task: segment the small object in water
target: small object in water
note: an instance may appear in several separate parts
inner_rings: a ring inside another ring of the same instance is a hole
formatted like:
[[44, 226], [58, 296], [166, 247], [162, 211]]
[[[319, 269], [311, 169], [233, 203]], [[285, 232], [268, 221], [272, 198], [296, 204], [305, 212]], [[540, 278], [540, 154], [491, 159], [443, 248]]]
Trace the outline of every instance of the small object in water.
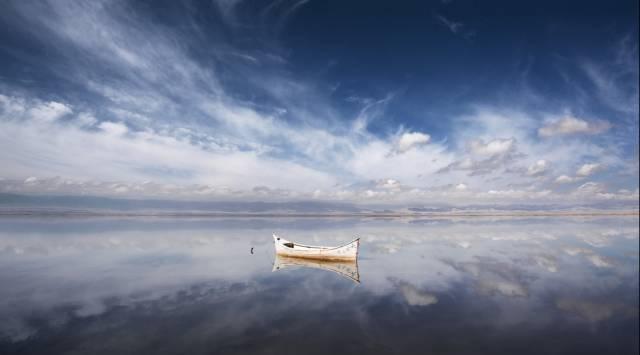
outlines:
[[357, 259], [359, 244], [359, 237], [351, 242], [341, 246], [336, 247], [314, 246], [305, 245], [289, 241], [286, 240], [274, 234], [273, 236], [275, 245], [276, 254], [294, 257], [333, 260], [353, 260]]
[[251, 252], [250, 250], [251, 254], [255, 254], [253, 252], [254, 248], [252, 246], [251, 248]]

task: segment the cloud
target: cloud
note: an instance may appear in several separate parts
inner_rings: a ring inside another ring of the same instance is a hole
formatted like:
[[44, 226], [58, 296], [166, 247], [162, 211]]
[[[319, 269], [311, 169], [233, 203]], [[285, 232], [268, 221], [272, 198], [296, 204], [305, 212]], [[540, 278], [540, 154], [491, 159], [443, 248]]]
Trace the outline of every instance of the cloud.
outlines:
[[519, 270], [510, 265], [490, 260], [485, 260], [478, 262], [451, 262], [450, 265], [455, 269], [470, 274], [475, 280], [476, 291], [482, 295], [495, 295], [500, 294], [510, 297], [527, 297], [529, 294], [528, 285], [524, 283]]
[[401, 188], [401, 184], [396, 180], [392, 179], [384, 179], [376, 182], [376, 187], [380, 188], [389, 189], [397, 189]]
[[408, 132], [402, 134], [399, 139], [397, 145], [396, 150], [401, 153], [407, 152], [409, 150], [421, 145], [427, 144], [430, 140], [430, 135], [418, 132]]
[[397, 152], [398, 145], [395, 138], [381, 139], [369, 136], [363, 144], [352, 144], [352, 153], [342, 167], [361, 180], [395, 179], [407, 184], [420, 184], [420, 176], [433, 174], [451, 162], [452, 153], [446, 151], [446, 147], [439, 144], [417, 144], [414, 140], [410, 149], [402, 153], [393, 154], [389, 152]]
[[[519, 177], [542, 176], [548, 169], [548, 159], [538, 159], [516, 174], [500, 169], [519, 163], [522, 155], [516, 148], [516, 138], [470, 138], [459, 152], [438, 143], [427, 142], [419, 135], [408, 135], [411, 148], [401, 154], [388, 154], [398, 148], [399, 136], [376, 137], [365, 131], [337, 135], [325, 130], [293, 127], [244, 107], [232, 106], [235, 115], [241, 116], [235, 127], [243, 128], [236, 133], [262, 145], [251, 145], [241, 140], [221, 140], [203, 131], [178, 126], [137, 128], [135, 121], [108, 121], [63, 103], [72, 112], [64, 115], [64, 120], [42, 121], [25, 114], [33, 107], [43, 107], [43, 102], [36, 99], [4, 96], [0, 105], [0, 160], [6, 168], [0, 190], [7, 192], [35, 192], [129, 196], [172, 196], [182, 198], [202, 198], [206, 197], [233, 198], [320, 199], [358, 201], [438, 201], [452, 203], [525, 200], [530, 201], [550, 201], [582, 199], [628, 200], [637, 195], [632, 188], [625, 192], [608, 192], [603, 184], [596, 192], [587, 186], [565, 195], [558, 195], [543, 185], [518, 187], [506, 186], [498, 180], [507, 174], [510, 182]], [[282, 137], [278, 142], [298, 151], [305, 159], [300, 161], [328, 162], [326, 166], [319, 164], [312, 167], [287, 158], [281, 159], [269, 156], [280, 147], [270, 143], [271, 137]], [[580, 154], [594, 154], [588, 149], [576, 149], [577, 154], [565, 154], [570, 160], [563, 160], [565, 145], [550, 151], [549, 155], [566, 165], [582, 159]], [[515, 131], [511, 132], [523, 140], [525, 149], [531, 149], [531, 144]], [[34, 177], [28, 184], [21, 183], [28, 177]], [[341, 170], [349, 179], [340, 179]], [[271, 120], [271, 125], [262, 124], [263, 120]], [[435, 182], [443, 175], [441, 186]], [[450, 180], [465, 181], [455, 185]], [[363, 185], [357, 181], [374, 181]], [[425, 178], [433, 182], [425, 186]], [[469, 186], [481, 186], [480, 191]], [[32, 142], [27, 147], [21, 142]]]
[[544, 268], [549, 272], [554, 273], [558, 272], [558, 262], [556, 257], [552, 255], [537, 255], [533, 257], [533, 258], [537, 265], [538, 265]]
[[[602, 164], [596, 163], [588, 163], [584, 164], [577, 169], [575, 178], [571, 176], [565, 175], [560, 175], [553, 181], [558, 184], [566, 184], [575, 182], [583, 180], [583, 179], [592, 175], [602, 170], [603, 168]], [[590, 186], [588, 183], [582, 186]]]
[[624, 314], [626, 310], [629, 313], [627, 309], [628, 307], [624, 305], [610, 302], [595, 302], [590, 300], [565, 297], [556, 300], [556, 307], [563, 311], [577, 315], [586, 320], [592, 323], [599, 323], [617, 315]]
[[468, 29], [466, 25], [461, 22], [457, 22], [447, 18], [444, 16], [437, 13], [434, 17], [438, 24], [439, 24], [446, 28], [455, 35], [459, 35], [468, 40], [475, 36], [476, 32], [473, 30]]
[[468, 154], [461, 159], [454, 162], [439, 171], [441, 173], [446, 173], [457, 170], [469, 172], [469, 176], [486, 175], [512, 164], [519, 155], [516, 148], [516, 140], [512, 138], [505, 139], [501, 138], [497, 138], [486, 142], [482, 139], [474, 139], [468, 142], [466, 146], [466, 151]]
[[561, 184], [571, 183], [576, 181], [580, 178], [576, 178], [565, 175], [559, 175], [555, 180], [556, 183]]
[[[124, 123], [104, 121], [98, 125], [99, 130], [87, 130], [81, 127], [34, 120], [15, 122], [4, 120], [0, 122], [0, 160], [13, 176], [64, 176], [72, 180], [117, 181], [146, 181], [160, 178], [164, 183], [205, 184], [248, 189], [254, 186], [267, 184], [274, 188], [313, 188], [330, 186], [336, 182], [325, 174], [292, 162], [259, 157], [255, 152], [223, 148], [201, 142], [195, 144], [191, 143], [192, 136], [180, 137], [181, 131], [158, 132], [149, 128], [142, 130], [130, 130]], [[17, 153], [22, 159], [13, 159]], [[22, 142], [32, 142], [26, 147]]]
[[72, 107], [63, 103], [54, 101], [42, 102], [44, 101], [28, 102], [24, 99], [0, 94], [0, 111], [1, 117], [15, 121], [24, 120], [34, 120], [46, 123], [50, 123], [55, 121], [72, 113]]
[[581, 199], [613, 200], [624, 200], [631, 201], [638, 200], [639, 197], [638, 190], [632, 191], [624, 189], [613, 192], [607, 189], [607, 185], [599, 182], [589, 181], [577, 187], [570, 197]]
[[613, 263], [607, 258], [597, 254], [592, 254], [587, 256], [587, 259], [595, 266], [599, 268], [608, 268], [613, 267]]
[[494, 199], [505, 199], [516, 200], [521, 199], [543, 200], [546, 198], [551, 197], [553, 191], [549, 190], [530, 190], [520, 189], [522, 190], [514, 189], [507, 190], [490, 190], [484, 193], [478, 195], [484, 197], [489, 200]]
[[468, 189], [468, 186], [467, 185], [463, 183], [460, 183], [455, 186], [456, 191], [457, 190], [460, 191], [464, 191]]
[[[9, 24], [17, 31], [51, 53], [55, 60], [32, 56], [28, 60], [77, 90], [58, 95], [0, 85], [0, 164], [4, 191], [42, 192], [69, 191], [72, 185], [85, 193], [158, 195], [203, 196], [247, 196], [379, 201], [439, 201], [463, 203], [525, 199], [546, 202], [578, 197], [578, 192], [566, 190], [546, 178], [551, 168], [569, 177], [577, 165], [595, 160], [612, 171], [625, 166], [628, 153], [615, 145], [607, 121], [579, 119], [550, 108], [541, 114], [521, 105], [465, 105], [463, 114], [447, 113], [447, 128], [426, 132], [421, 128], [407, 132], [384, 118], [400, 94], [393, 92], [374, 99], [353, 91], [345, 95], [349, 109], [343, 109], [335, 83], [328, 83], [294, 75], [287, 61], [288, 52], [266, 33], [252, 34], [249, 28], [246, 37], [262, 45], [243, 47], [224, 36], [208, 37], [205, 52], [198, 45], [204, 30], [196, 17], [185, 11], [184, 21], [190, 25], [173, 29], [158, 25], [125, 2], [49, 2], [35, 4], [18, 3], [9, 10], [23, 22]], [[637, 190], [636, 182], [607, 183], [608, 175], [589, 175], [604, 188], [588, 197], [595, 199], [629, 199]], [[235, 26], [243, 22], [235, 0], [216, 1], [223, 22], [219, 26]], [[306, 2], [277, 3], [263, 16], [290, 14]], [[579, 140], [538, 138], [547, 134], [562, 137], [567, 134], [594, 134], [597, 130], [604, 134]], [[440, 22], [456, 34], [465, 34], [465, 26], [441, 16]], [[562, 117], [546, 121], [541, 128], [540, 117]], [[29, 177], [37, 178], [38, 183], [22, 184]]]
[[57, 102], [48, 102], [32, 108], [29, 110], [28, 115], [34, 119], [42, 121], [51, 122], [56, 120], [72, 112], [72, 109], [68, 106], [64, 104]]
[[415, 286], [405, 281], [399, 280], [392, 278], [391, 281], [400, 291], [400, 292], [405, 299], [408, 305], [413, 306], [427, 306], [438, 303], [438, 299], [437, 296], [419, 289]]
[[590, 176], [603, 169], [602, 165], [598, 163], [588, 163], [583, 165], [576, 171], [576, 175], [580, 177], [586, 177]]
[[511, 138], [507, 139], [495, 139], [485, 143], [483, 140], [475, 140], [470, 142], [469, 146], [472, 154], [488, 156], [493, 156], [504, 155], [513, 151], [515, 147], [515, 139]]
[[122, 135], [127, 134], [128, 130], [127, 126], [121, 123], [104, 121], [106, 122], [104, 122], [100, 123], [98, 127], [108, 134], [111, 135]]
[[435, 15], [436, 20], [442, 25], [449, 29], [452, 33], [457, 34], [463, 30], [464, 26], [464, 24], [460, 22], [456, 22], [448, 19], [445, 17], [441, 15]]
[[530, 176], [539, 176], [543, 175], [547, 172], [549, 167], [549, 163], [545, 160], [539, 160], [534, 163], [528, 167], [527, 171], [527, 175]]
[[571, 116], [566, 116], [558, 119], [547, 121], [545, 125], [538, 130], [538, 134], [542, 137], [550, 137], [562, 135], [585, 134], [598, 134], [606, 131], [610, 128], [610, 124], [606, 121], [594, 121], [590, 122]]
[[584, 194], [590, 194], [601, 193], [605, 191], [605, 188], [603, 184], [595, 182], [586, 182], [578, 187], [576, 191], [579, 193]]
[[221, 13], [222, 14], [222, 18], [225, 22], [229, 24], [234, 25], [237, 20], [235, 12], [237, 5], [243, 0], [215, 0], [213, 2]]
[[84, 112], [78, 115], [75, 120], [78, 125], [82, 127], [90, 127], [98, 123], [98, 120], [94, 115]]
[[606, 50], [604, 54], [609, 58], [605, 63], [599, 63], [588, 59], [582, 60], [579, 66], [596, 89], [596, 93], [595, 98], [613, 110], [626, 114], [630, 114], [626, 122], [634, 126], [637, 135], [638, 123], [638, 94], [639, 90], [638, 83], [638, 50], [637, 37], [630, 33], [620, 38], [611, 48]]

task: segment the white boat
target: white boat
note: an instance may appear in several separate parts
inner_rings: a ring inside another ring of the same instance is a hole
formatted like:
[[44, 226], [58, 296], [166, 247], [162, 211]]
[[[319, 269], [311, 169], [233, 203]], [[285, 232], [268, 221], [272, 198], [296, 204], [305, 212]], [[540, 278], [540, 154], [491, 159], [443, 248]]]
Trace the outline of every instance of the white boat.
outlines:
[[274, 234], [273, 235], [275, 246], [276, 254], [292, 257], [331, 260], [353, 260], [357, 259], [359, 244], [359, 237], [351, 242], [341, 246], [336, 247], [314, 246], [304, 245], [286, 240]]
[[358, 265], [356, 259], [348, 260], [330, 260], [316, 259], [300, 258], [281, 255], [276, 254], [272, 271], [273, 272], [287, 268], [293, 268], [297, 267], [319, 269], [333, 272], [349, 279], [356, 283], [360, 283]]

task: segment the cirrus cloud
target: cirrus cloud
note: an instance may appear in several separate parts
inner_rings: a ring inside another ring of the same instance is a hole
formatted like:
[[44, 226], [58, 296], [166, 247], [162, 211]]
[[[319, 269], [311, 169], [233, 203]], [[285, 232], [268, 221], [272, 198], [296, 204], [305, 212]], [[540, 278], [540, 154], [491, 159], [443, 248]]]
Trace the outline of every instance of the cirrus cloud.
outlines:
[[[389, 109], [399, 104], [397, 92], [378, 93], [378, 99], [358, 90], [342, 91], [340, 82], [295, 73], [286, 44], [241, 26], [241, 12], [234, 12], [237, 1], [227, 1], [220, 27], [232, 26], [252, 43], [244, 48], [225, 36], [204, 36], [211, 31], [188, 12], [184, 14], [189, 27], [162, 26], [126, 1], [99, 1], [91, 2], [17, 2], [0, 14], [1, 20], [33, 46], [47, 51], [51, 56], [26, 55], [24, 64], [40, 69], [52, 81], [38, 90], [13, 82], [0, 84], [0, 164], [4, 191], [73, 193], [72, 185], [82, 193], [163, 196], [301, 198], [380, 201], [440, 201], [456, 203], [475, 201], [558, 201], [574, 193], [559, 185], [588, 178], [604, 185], [589, 198], [627, 199], [637, 191], [637, 171], [629, 168], [629, 148], [616, 142], [633, 143], [621, 130], [614, 116], [608, 116], [614, 125], [589, 110], [574, 111], [593, 118], [583, 119], [551, 106], [540, 112], [530, 109], [526, 102], [505, 103], [490, 100], [474, 105], [461, 105], [460, 110], [444, 110], [441, 124], [431, 119], [397, 122], [400, 110]], [[598, 66], [598, 79], [611, 77], [604, 66]], [[464, 33], [463, 27], [449, 23], [451, 32]], [[614, 171], [631, 171], [627, 177], [612, 176]], [[595, 174], [606, 165], [608, 174]], [[549, 177], [551, 171], [561, 175], [554, 180]], [[569, 135], [584, 135], [579, 139], [569, 139]], [[67, 92], [56, 88], [78, 88]], [[611, 85], [620, 86], [617, 79]]]
[[558, 119], [547, 121], [545, 125], [538, 129], [538, 134], [542, 137], [550, 137], [563, 135], [584, 134], [597, 134], [608, 130], [611, 125], [606, 121], [587, 121], [571, 116], [566, 116]]

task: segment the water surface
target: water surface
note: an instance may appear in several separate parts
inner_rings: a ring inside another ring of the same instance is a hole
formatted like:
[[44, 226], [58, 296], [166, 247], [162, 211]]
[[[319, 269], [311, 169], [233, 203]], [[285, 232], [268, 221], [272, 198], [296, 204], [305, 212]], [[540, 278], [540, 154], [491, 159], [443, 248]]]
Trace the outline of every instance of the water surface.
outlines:
[[[633, 217], [600, 218], [446, 219], [285, 219], [43, 218], [0, 218], [0, 353], [7, 354], [340, 354], [481, 354], [638, 354], [638, 219]], [[279, 265], [273, 254], [272, 231], [305, 244], [337, 245], [361, 236], [361, 249], [357, 265], [358, 281], [318, 265]]]

